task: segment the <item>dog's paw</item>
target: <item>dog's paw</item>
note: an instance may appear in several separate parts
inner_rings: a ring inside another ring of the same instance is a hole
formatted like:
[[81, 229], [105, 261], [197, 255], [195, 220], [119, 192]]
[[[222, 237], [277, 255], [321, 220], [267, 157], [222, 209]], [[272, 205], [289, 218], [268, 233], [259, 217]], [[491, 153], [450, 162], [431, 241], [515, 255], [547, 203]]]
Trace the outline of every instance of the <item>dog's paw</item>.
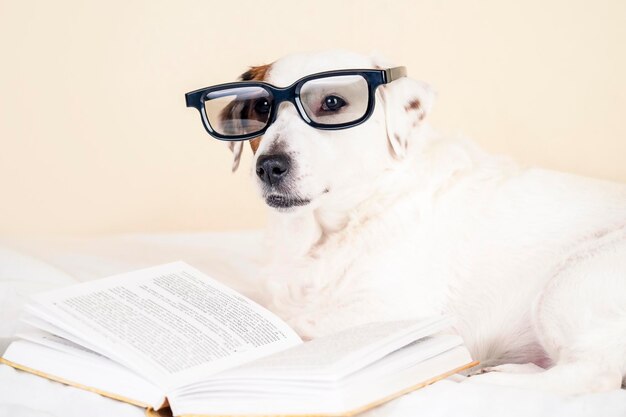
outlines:
[[475, 374], [466, 379], [464, 383], [497, 385], [501, 386], [521, 388], [536, 388], [537, 379], [534, 377], [539, 375], [546, 370], [532, 363], [525, 364], [504, 364], [495, 366], [485, 367]]
[[619, 369], [607, 369], [596, 363], [580, 362], [557, 365], [547, 370], [534, 365], [508, 364], [486, 368], [486, 372], [469, 377], [462, 383], [483, 384], [488, 384], [515, 388], [539, 390], [565, 396], [577, 395], [586, 393], [607, 391], [620, 388], [622, 380], [622, 375]]
[[334, 311], [329, 313], [301, 314], [286, 320], [287, 324], [304, 340], [309, 340], [336, 333], [364, 323], [358, 315], [348, 313], [340, 314]]
[[505, 364], [482, 368], [478, 374], [483, 374], [491, 372], [498, 372], [516, 374], [530, 374], [534, 373], [543, 372], [545, 369], [533, 363], [527, 363], [525, 364]]
[[507, 387], [526, 388], [532, 387], [533, 384], [527, 382], [525, 377], [530, 376], [535, 374], [509, 373], [485, 370], [484, 373], [479, 373], [469, 377], [462, 383], [495, 385]]
[[315, 338], [323, 336], [328, 333], [328, 329], [321, 325], [320, 324], [320, 320], [317, 318], [309, 316], [302, 316], [287, 320], [288, 325], [305, 341], [311, 340]]

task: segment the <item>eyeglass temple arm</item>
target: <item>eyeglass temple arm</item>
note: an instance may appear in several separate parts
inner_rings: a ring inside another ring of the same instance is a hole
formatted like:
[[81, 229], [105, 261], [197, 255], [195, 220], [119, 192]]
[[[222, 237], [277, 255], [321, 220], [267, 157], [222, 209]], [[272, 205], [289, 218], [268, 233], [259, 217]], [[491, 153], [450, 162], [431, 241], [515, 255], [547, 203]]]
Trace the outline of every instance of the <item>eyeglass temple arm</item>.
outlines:
[[385, 72], [385, 83], [389, 83], [402, 77], [406, 77], [407, 75], [406, 67], [402, 66], [398, 66], [400, 67], [389, 68], [384, 70]]
[[196, 90], [185, 94], [186, 106], [189, 107], [193, 107], [199, 109], [200, 107], [200, 98], [202, 94], [202, 90]]

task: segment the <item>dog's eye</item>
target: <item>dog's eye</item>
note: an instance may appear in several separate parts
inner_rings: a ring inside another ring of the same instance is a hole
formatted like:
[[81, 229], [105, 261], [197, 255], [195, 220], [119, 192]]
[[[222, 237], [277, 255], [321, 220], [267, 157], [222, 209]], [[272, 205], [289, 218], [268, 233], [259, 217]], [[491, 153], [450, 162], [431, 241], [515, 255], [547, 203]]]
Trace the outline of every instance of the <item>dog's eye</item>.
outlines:
[[270, 109], [270, 104], [268, 100], [264, 98], [257, 100], [254, 106], [254, 110], [259, 114], [265, 114], [269, 113]]
[[342, 98], [334, 95], [330, 95], [325, 97], [322, 103], [321, 109], [324, 111], [336, 111], [347, 104]]

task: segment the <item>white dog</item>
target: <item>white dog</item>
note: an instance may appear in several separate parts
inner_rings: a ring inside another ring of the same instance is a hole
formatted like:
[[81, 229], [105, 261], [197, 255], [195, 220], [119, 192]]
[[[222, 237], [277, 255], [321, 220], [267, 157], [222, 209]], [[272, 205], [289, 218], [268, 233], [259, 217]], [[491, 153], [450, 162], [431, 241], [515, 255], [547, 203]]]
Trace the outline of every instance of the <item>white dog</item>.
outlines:
[[[375, 113], [364, 124], [344, 130], [318, 130], [304, 123], [291, 103], [281, 104], [276, 120], [262, 136], [251, 141], [256, 169], [269, 157], [281, 156], [290, 162], [282, 188], [263, 180], [262, 169], [255, 175], [262, 196], [272, 208], [267, 239], [267, 306], [285, 319], [304, 337], [312, 338], [364, 322], [409, 318], [444, 313], [452, 315], [456, 320], [453, 330], [463, 337], [472, 354], [490, 372], [471, 377], [469, 381], [538, 388], [571, 394], [619, 388], [626, 373], [626, 186], [541, 169], [521, 167], [507, 159], [486, 154], [470, 142], [438, 135], [425, 122], [434, 98], [428, 85], [406, 77], [377, 88]], [[375, 58], [342, 52], [293, 55], [266, 66], [254, 67], [241, 77], [245, 80], [261, 80], [277, 86], [287, 86], [302, 76], [327, 70], [383, 67]], [[235, 169], [242, 151], [242, 142], [234, 142]]]

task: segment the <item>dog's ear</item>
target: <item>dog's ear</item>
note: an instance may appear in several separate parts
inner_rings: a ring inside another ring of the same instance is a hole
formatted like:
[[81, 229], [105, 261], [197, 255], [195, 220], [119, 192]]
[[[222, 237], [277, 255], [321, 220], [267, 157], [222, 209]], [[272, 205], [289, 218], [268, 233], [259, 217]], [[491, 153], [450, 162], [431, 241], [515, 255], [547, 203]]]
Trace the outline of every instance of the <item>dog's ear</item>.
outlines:
[[418, 128], [430, 112], [434, 99], [434, 93], [430, 86], [425, 83], [405, 77], [382, 86], [379, 88], [385, 112], [387, 136], [392, 152], [395, 157], [400, 159], [405, 155], [409, 138], [413, 130]]
[[230, 149], [233, 153], [232, 173], [233, 172], [234, 172], [238, 169], [243, 149], [243, 141], [232, 141], [228, 143], [229, 150]]
[[[435, 94], [432, 88], [426, 83], [406, 77], [402, 77], [388, 84], [382, 86], [378, 89], [385, 113], [387, 136], [392, 155], [400, 160], [406, 153], [409, 138], [414, 129], [418, 129], [431, 110], [434, 100]], [[389, 64], [384, 66], [377, 64], [377, 68], [388, 68]]]
[[[264, 81], [271, 66], [271, 64], [255, 66], [249, 68], [248, 70], [239, 76], [239, 81]], [[244, 105], [238, 104], [240, 105], [229, 105], [221, 113], [220, 118], [224, 119], [227, 115], [232, 127], [239, 131], [240, 126], [233, 126], [232, 124], [234, 120], [241, 120], [241, 117], [232, 117], [237, 113], [241, 114], [247, 111]], [[244, 142], [242, 141], [228, 142], [228, 147], [233, 153], [233, 157], [232, 172], [235, 172], [239, 166], [243, 150]], [[256, 138], [250, 141], [249, 140], [253, 152], [256, 152], [261, 138]]]

